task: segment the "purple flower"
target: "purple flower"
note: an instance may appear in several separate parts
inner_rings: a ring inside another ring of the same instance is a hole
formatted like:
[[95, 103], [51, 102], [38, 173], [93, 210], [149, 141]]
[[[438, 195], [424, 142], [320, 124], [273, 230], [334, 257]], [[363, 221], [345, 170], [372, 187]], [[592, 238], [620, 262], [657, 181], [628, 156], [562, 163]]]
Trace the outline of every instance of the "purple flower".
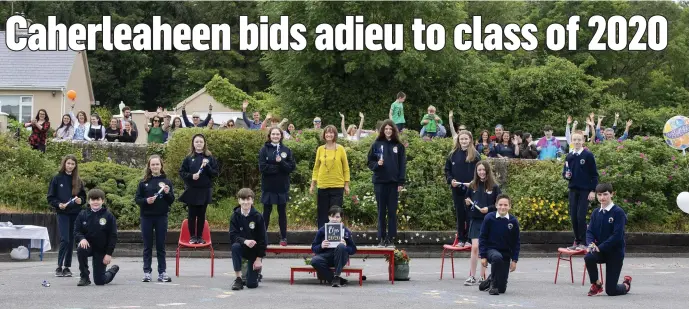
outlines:
[[606, 171], [604, 170], [602, 170], [601, 173], [602, 175], [606, 175]]
[[621, 150], [625, 147], [622, 145], [621, 145], [617, 147], [617, 150]]
[[623, 200], [625, 201], [623, 202], [628, 203], [628, 200], [626, 199]]
[[678, 165], [674, 165], [674, 169], [677, 169], [678, 167]]
[[296, 142], [300, 142], [300, 139], [298, 138], [295, 139]]
[[645, 141], [647, 141], [649, 138], [649, 136], [644, 136], [643, 139]]
[[643, 158], [645, 158], [645, 154], [644, 153], [640, 153], [640, 157]]
[[675, 161], [676, 159], [677, 158], [673, 155], [671, 158], [672, 161]]
[[672, 176], [670, 174], [668, 177], [668, 180], [672, 180]]

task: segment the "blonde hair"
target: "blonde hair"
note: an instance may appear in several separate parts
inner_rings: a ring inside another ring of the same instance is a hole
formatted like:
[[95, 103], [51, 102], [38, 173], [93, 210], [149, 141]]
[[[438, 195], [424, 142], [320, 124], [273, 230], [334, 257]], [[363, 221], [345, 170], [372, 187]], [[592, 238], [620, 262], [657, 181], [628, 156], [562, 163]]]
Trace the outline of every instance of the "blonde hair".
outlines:
[[472, 133], [466, 130], [462, 130], [457, 133], [457, 135], [454, 139], [454, 146], [452, 152], [451, 150], [451, 154], [455, 153], [456, 151], [461, 149], [461, 146], [459, 142], [459, 137], [463, 135], [468, 135], [470, 142], [467, 148], [467, 154], [465, 162], [470, 163], [468, 162], [473, 162], [479, 155], [473, 143], [473, 138]]

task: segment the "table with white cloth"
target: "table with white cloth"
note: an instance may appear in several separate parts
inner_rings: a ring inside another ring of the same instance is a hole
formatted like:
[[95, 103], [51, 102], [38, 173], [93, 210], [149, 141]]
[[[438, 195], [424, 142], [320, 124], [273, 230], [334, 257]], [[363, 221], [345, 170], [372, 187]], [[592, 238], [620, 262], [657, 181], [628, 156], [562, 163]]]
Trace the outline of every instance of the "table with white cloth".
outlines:
[[48, 230], [46, 227], [30, 225], [15, 225], [11, 227], [0, 227], [0, 239], [27, 239], [31, 240], [29, 251], [29, 258], [30, 256], [30, 248], [40, 248], [40, 260], [43, 261], [43, 252], [52, 250], [51, 248]]

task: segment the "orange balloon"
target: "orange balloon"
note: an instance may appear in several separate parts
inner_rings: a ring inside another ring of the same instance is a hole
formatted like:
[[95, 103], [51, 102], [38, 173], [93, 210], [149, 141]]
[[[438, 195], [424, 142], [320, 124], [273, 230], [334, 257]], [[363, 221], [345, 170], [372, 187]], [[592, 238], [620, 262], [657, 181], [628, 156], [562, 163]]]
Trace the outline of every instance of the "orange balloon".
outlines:
[[70, 100], [74, 100], [76, 97], [76, 91], [72, 90], [70, 90], [67, 92], [67, 96]]

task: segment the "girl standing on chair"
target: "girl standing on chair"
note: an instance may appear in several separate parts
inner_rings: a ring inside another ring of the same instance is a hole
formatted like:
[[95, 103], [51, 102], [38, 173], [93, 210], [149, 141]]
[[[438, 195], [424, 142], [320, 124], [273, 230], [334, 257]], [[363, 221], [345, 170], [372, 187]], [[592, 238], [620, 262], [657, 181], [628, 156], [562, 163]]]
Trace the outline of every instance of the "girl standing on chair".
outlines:
[[480, 161], [480, 154], [476, 149], [472, 143], [473, 139], [472, 134], [468, 131], [462, 130], [458, 132], [454, 145], [454, 148], [446, 160], [444, 170], [447, 183], [450, 187], [454, 205], [456, 212], [457, 236], [458, 242], [457, 247], [469, 246], [470, 242], [468, 241], [466, 224], [467, 220], [467, 211], [465, 203], [466, 194], [468, 189], [467, 185], [473, 179], [476, 168], [476, 164]]
[[66, 155], [62, 160], [58, 174], [51, 181], [48, 190], [47, 199], [49, 204], [56, 209], [57, 216], [57, 220], [60, 237], [60, 241], [58, 259], [58, 266], [55, 272], [55, 277], [69, 277], [73, 276], [70, 270], [73, 250], [75, 246], [74, 234], [73, 232], [76, 219], [86, 199], [86, 194], [83, 183], [79, 176], [77, 160], [74, 155]]
[[[496, 198], [501, 192], [499, 187], [494, 178], [490, 164], [486, 161], [481, 161], [476, 164], [476, 168], [473, 180], [469, 185], [466, 195], [465, 202], [467, 206], [467, 216], [469, 219], [468, 238], [472, 241], [470, 264], [470, 275], [464, 283], [467, 287], [477, 283], [475, 276], [479, 255], [479, 237], [484, 218], [486, 214], [496, 211]], [[486, 276], [486, 268], [481, 268], [481, 276], [478, 282], [480, 284]]]
[[207, 147], [205, 136], [201, 134], [196, 134], [192, 139], [191, 149], [188, 155], [184, 160], [180, 168], [179, 173], [185, 184], [185, 190], [178, 200], [185, 203], [188, 208], [188, 225], [190, 236], [189, 244], [205, 244], [206, 242], [203, 238], [203, 232], [205, 220], [205, 215], [207, 207], [212, 201], [213, 179], [218, 176], [218, 167], [217, 162]]
[[143, 180], [139, 183], [135, 198], [136, 203], [140, 206], [141, 229], [144, 246], [143, 254], [144, 266], [144, 275], [143, 282], [151, 282], [152, 244], [155, 229], [156, 250], [158, 265], [158, 282], [171, 282], [171, 278], [166, 274], [166, 259], [165, 242], [168, 224], [168, 215], [171, 206], [175, 199], [172, 182], [166, 176], [161, 157], [157, 155], [152, 155], [149, 159], [145, 171]]

